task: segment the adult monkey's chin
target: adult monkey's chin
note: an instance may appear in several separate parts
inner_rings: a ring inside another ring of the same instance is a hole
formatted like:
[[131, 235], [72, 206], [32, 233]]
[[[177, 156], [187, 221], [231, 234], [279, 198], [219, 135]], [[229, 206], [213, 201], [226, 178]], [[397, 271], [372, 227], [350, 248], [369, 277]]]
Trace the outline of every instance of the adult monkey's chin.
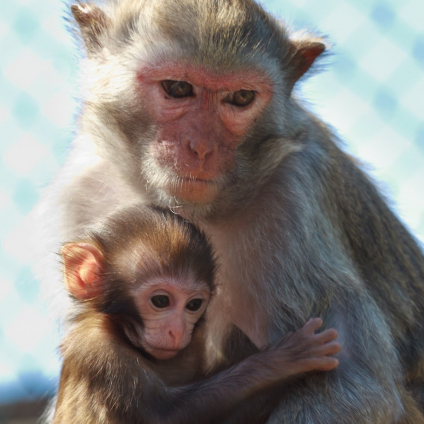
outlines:
[[180, 178], [178, 183], [168, 185], [166, 191], [179, 202], [183, 204], [186, 203], [203, 205], [208, 204], [213, 202], [217, 196], [218, 192], [217, 184], [210, 181], [198, 179]]

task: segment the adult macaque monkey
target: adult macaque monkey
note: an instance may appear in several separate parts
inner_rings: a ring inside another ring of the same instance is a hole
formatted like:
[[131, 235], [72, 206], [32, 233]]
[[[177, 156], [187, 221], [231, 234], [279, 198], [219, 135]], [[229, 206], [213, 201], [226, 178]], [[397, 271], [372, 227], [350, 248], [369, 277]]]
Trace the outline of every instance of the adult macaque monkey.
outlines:
[[[105, 214], [124, 204], [139, 202], [173, 208], [175, 212], [199, 225], [210, 237], [220, 260], [217, 280], [219, 290], [207, 312], [208, 360], [211, 368], [220, 363], [227, 332], [235, 324], [260, 348], [301, 327], [311, 316], [323, 316], [324, 328], [336, 327], [343, 348], [338, 369], [323, 375], [309, 375], [279, 394], [280, 401], [267, 422], [293, 424], [351, 424], [424, 423], [424, 259], [415, 241], [387, 206], [371, 181], [337, 145], [337, 139], [323, 123], [305, 110], [292, 95], [292, 88], [325, 49], [322, 39], [311, 37], [291, 38], [285, 28], [251, 0], [111, 0], [100, 6], [93, 3], [77, 3], [71, 7], [87, 52], [82, 64], [82, 103], [78, 135], [68, 162], [42, 205], [51, 223], [57, 215], [60, 227], [49, 226], [63, 241], [70, 240]], [[50, 249], [57, 252], [59, 241]]]
[[[341, 346], [334, 340], [338, 332], [330, 329], [314, 335], [323, 322], [319, 319], [310, 319], [300, 331], [285, 336], [274, 346], [255, 354], [225, 370], [206, 379], [202, 370], [204, 349], [202, 335], [202, 318], [214, 289], [215, 264], [211, 248], [204, 237], [194, 226], [171, 212], [165, 213], [141, 206], [134, 206], [114, 213], [82, 240], [64, 245], [62, 252], [66, 285], [78, 305], [78, 312], [72, 321], [72, 329], [62, 344], [63, 365], [54, 420], [55, 424], [119, 423], [192, 424], [222, 422], [242, 401], [273, 387], [279, 386], [297, 374], [315, 370], [330, 370], [337, 366], [337, 359], [327, 356], [338, 352]], [[227, 342], [237, 349], [255, 350], [252, 344], [234, 328], [234, 336]], [[253, 417], [246, 415], [242, 422], [259, 423], [259, 415], [268, 411], [265, 403]]]

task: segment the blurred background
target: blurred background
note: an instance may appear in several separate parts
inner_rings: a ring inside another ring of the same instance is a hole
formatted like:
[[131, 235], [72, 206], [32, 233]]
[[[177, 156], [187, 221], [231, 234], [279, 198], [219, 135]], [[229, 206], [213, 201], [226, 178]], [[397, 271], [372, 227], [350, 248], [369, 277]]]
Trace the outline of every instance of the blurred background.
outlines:
[[[75, 114], [78, 108], [76, 81], [78, 51], [67, 29], [67, 6], [61, 0], [3, 0], [0, 5], [0, 423], [34, 423], [46, 401], [54, 392], [60, 367], [57, 351], [59, 341], [57, 325], [49, 316], [46, 304], [41, 301], [39, 283], [32, 276], [24, 246], [28, 234], [25, 225], [28, 214], [37, 202], [41, 191], [63, 163], [72, 136]], [[264, 0], [263, 5], [272, 13], [283, 18], [294, 29], [306, 28], [328, 36], [332, 53], [326, 60], [326, 69], [303, 83], [299, 94], [311, 108], [336, 130], [343, 141], [345, 150], [359, 158], [374, 177], [398, 214], [420, 241], [424, 243], [424, 2], [420, 0], [320, 0]]]

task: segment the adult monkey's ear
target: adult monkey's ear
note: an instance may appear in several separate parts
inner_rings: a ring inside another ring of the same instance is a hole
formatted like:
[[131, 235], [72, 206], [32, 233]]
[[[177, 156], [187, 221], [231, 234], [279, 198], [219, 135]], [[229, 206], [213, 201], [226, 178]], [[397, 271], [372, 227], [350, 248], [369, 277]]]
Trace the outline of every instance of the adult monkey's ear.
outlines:
[[110, 25], [110, 20], [104, 11], [97, 6], [89, 3], [84, 4], [82, 3], [76, 3], [71, 6], [71, 10], [74, 17], [79, 26], [81, 35], [85, 45], [88, 55], [95, 53], [103, 48], [103, 44], [102, 40], [107, 32]]
[[306, 38], [294, 39], [289, 40], [290, 44], [288, 58], [285, 59], [289, 61], [286, 65], [286, 73], [287, 71], [291, 91], [296, 82], [309, 70], [317, 58], [319, 56], [325, 51], [326, 47], [322, 38], [316, 37], [304, 37]]

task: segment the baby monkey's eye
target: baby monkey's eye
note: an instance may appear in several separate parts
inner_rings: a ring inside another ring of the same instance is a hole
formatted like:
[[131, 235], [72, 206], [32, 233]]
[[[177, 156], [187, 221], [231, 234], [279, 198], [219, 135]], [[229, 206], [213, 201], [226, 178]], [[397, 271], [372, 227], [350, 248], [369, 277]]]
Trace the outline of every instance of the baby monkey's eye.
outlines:
[[193, 299], [187, 303], [186, 308], [187, 309], [190, 311], [194, 312], [199, 310], [201, 307], [203, 303], [203, 299]]
[[193, 86], [187, 82], [183, 81], [164, 80], [162, 83], [163, 88], [169, 96], [176, 98], [181, 98], [188, 97], [193, 95]]
[[170, 302], [168, 296], [164, 295], [157, 295], [150, 298], [151, 302], [155, 307], [160, 308], [165, 308], [169, 306]]

